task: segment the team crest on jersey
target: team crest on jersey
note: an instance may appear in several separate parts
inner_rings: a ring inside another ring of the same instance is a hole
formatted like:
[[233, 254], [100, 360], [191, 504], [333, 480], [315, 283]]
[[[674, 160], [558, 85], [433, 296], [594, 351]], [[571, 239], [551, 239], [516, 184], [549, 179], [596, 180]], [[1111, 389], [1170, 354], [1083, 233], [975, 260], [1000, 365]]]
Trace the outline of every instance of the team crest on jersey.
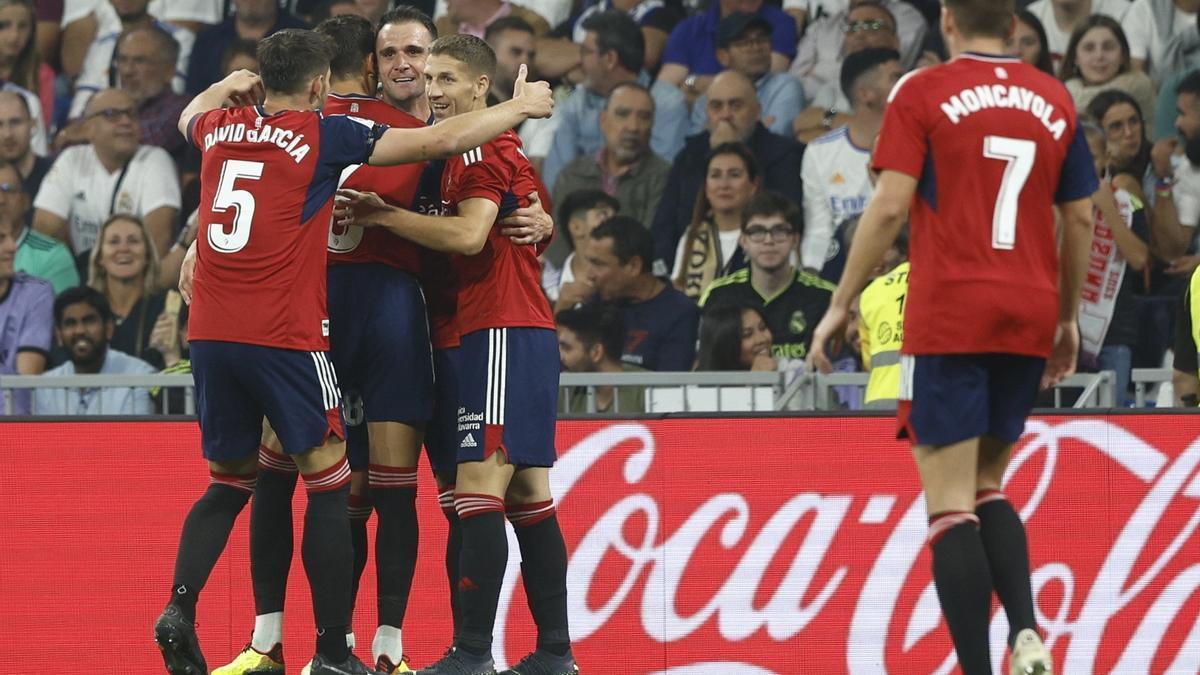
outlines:
[[802, 310], [797, 310], [792, 315], [789, 321], [789, 330], [794, 334], [803, 334], [807, 327], [807, 322], [805, 314]]
[[350, 112], [353, 113], [358, 113], [360, 109], [359, 104], [356, 102], [351, 104], [350, 108]]

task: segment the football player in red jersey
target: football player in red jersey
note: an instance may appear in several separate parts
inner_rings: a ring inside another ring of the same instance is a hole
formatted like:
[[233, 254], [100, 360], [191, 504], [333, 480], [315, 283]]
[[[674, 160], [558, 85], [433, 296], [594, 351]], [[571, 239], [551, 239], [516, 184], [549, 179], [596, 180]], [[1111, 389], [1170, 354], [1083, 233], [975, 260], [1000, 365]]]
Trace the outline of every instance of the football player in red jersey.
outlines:
[[[1030, 586], [1026, 536], [1021, 520], [1001, 490], [1001, 479], [1039, 388], [1052, 385], [1074, 371], [1079, 342], [1076, 318], [1092, 233], [1091, 196], [1097, 188], [1096, 174], [1070, 95], [1059, 81], [1004, 54], [1004, 42], [1015, 27], [1014, 0], [944, 0], [940, 25], [954, 60], [906, 75], [893, 90], [872, 165], [881, 172], [874, 197], [862, 217], [841, 282], [814, 336], [812, 362], [828, 372], [827, 342], [843, 334], [849, 305], [910, 215], [912, 272], [905, 307], [899, 434], [911, 440], [927, 501], [934, 582], [962, 669], [968, 675], [991, 672], [988, 631], [993, 589], [1005, 608], [1010, 627], [1010, 673], [1049, 673], [1052, 662], [1038, 632]], [[1056, 242], [1055, 204], [1062, 217], [1061, 243]]]
[[[441, 193], [450, 210], [443, 218], [390, 208], [374, 195], [342, 190], [349, 206], [338, 212], [358, 222], [379, 225], [431, 248], [458, 254], [458, 328], [461, 333], [459, 366], [458, 471], [454, 503], [462, 524], [459, 595], [460, 621], [454, 645], [440, 661], [418, 672], [430, 675], [489, 675], [495, 672], [491, 652], [492, 632], [508, 554], [503, 518], [512, 520], [522, 555], [523, 580], [538, 630], [537, 649], [505, 674], [575, 675], [578, 671], [572, 655], [566, 615], [566, 552], [549, 488], [549, 469], [555, 461], [554, 432], [558, 369], [552, 358], [557, 349], [553, 317], [540, 287], [540, 267], [535, 249], [515, 245], [501, 233], [498, 219], [517, 207], [536, 185], [536, 176], [514, 133], [507, 132], [489, 143], [447, 160]], [[430, 103], [439, 125], [484, 107], [496, 58], [486, 43], [470, 35], [452, 35], [435, 41], [425, 69]]]
[[[202, 150], [201, 234], [189, 255], [196, 261], [189, 326], [204, 454], [210, 465], [212, 484], [190, 512], [182, 531], [171, 600], [155, 626], [155, 636], [169, 673], [207, 673], [195, 632], [195, 602], [254, 486], [262, 419], [265, 415], [303, 476], [309, 497], [302, 554], [312, 588], [317, 630], [317, 652], [312, 668], [313, 674], [369, 672], [348, 650], [344, 635], [348, 615], [351, 566], [346, 507], [349, 476], [336, 376], [329, 361], [325, 289], [325, 252], [334, 190], [343, 168], [360, 163], [391, 164], [425, 160], [466, 150], [529, 117], [549, 115], [553, 103], [545, 83], [527, 84], [513, 106], [483, 110], [443, 128], [392, 129], [342, 116], [324, 117], [318, 112], [328, 91], [331, 48], [326, 38], [308, 31], [283, 30], [259, 42], [260, 76], [240, 70], [198, 95], [181, 114], [179, 129]], [[244, 106], [262, 94], [262, 104]], [[229, 99], [235, 107], [220, 108]]]

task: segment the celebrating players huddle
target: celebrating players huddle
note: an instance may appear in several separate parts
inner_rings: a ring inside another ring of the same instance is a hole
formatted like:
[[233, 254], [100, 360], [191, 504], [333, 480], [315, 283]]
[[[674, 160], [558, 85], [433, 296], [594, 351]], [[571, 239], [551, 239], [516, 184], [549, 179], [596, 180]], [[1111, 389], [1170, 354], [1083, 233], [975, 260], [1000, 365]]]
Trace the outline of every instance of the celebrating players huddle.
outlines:
[[[548, 116], [554, 104], [547, 84], [518, 78], [512, 100], [489, 108], [485, 102], [496, 58], [477, 37], [457, 35], [434, 41], [436, 30], [427, 16], [406, 7], [384, 15], [377, 34], [363, 18], [338, 16], [313, 31], [283, 30], [260, 42], [260, 75], [237, 71], [196, 97], [180, 117], [180, 131], [202, 150], [201, 235], [188, 254], [180, 286], [192, 303], [190, 333], [203, 451], [212, 481], [184, 522], [170, 602], [154, 627], [168, 673], [209, 673], [195, 633], [196, 600], [251, 494], [251, 568], [257, 613], [250, 645], [219, 674], [282, 672], [282, 600], [292, 553], [291, 496], [299, 475], [308, 495], [301, 554], [312, 591], [317, 653], [304, 671], [314, 675], [409, 672], [400, 635], [417, 556], [416, 465], [422, 445], [429, 455], [450, 529], [445, 558], [456, 638], [444, 657], [420, 673], [493, 674], [492, 631], [508, 553], [504, 517], [513, 523], [522, 552], [525, 588], [538, 630], [537, 650], [505, 673], [576, 674], [566, 619], [566, 552], [550, 492], [558, 369], [553, 317], [540, 289], [537, 254], [552, 228], [536, 193], [542, 188], [511, 129], [528, 118]], [[372, 644], [373, 670], [354, 656], [350, 613], [367, 554], [365, 522], [376, 511], [379, 626]]]

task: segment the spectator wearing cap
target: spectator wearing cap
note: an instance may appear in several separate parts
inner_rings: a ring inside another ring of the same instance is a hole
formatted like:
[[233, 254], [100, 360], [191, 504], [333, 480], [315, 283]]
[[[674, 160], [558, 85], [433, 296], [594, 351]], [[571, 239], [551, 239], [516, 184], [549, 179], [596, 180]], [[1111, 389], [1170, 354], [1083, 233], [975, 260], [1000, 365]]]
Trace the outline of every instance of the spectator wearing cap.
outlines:
[[[50, 283], [15, 269], [19, 233], [25, 226], [0, 215], [0, 328], [0, 375], [37, 375], [44, 370], [51, 345], [53, 293]], [[15, 414], [28, 414], [30, 410], [30, 395], [26, 393], [14, 395], [11, 402], [7, 400], [7, 395], [0, 394], [0, 415], [10, 403]]]
[[26, 194], [35, 194], [53, 162], [50, 158], [38, 155], [33, 151], [32, 142], [35, 131], [35, 121], [32, 117], [26, 99], [21, 95], [14, 92], [0, 91], [0, 160], [11, 163], [19, 172]]
[[[182, 93], [184, 85], [184, 75], [187, 71], [195, 37], [190, 31], [156, 19], [148, 10], [149, 0], [127, 0], [116, 5], [107, 1], [97, 3], [94, 13], [98, 27], [95, 38], [88, 48], [81, 72], [75, 81], [74, 92], [68, 117], [74, 119], [82, 115], [87, 102], [99, 91], [114, 85], [115, 76], [119, 65], [114, 58], [117, 44], [123, 34], [138, 28], [156, 27], [176, 41], [177, 47], [169, 51], [173, 56], [169, 65], [172, 84]], [[164, 58], [164, 54], [158, 53], [158, 58]]]
[[[579, 156], [559, 173], [553, 191], [555, 203], [581, 188], [597, 187], [618, 200], [620, 213], [631, 216], [648, 227], [658, 206], [671, 166], [668, 162], [653, 153], [650, 148], [650, 138], [655, 116], [654, 102], [648, 90], [636, 82], [627, 82], [619, 85], [611, 91], [599, 118], [599, 125], [604, 138], [604, 145], [598, 152]], [[560, 266], [569, 250], [564, 237], [556, 237], [545, 252], [547, 258]]]
[[824, 273], [825, 262], [842, 254], [834, 232], [842, 223], [862, 212], [873, 191], [868, 169], [871, 151], [881, 126], [890, 91], [902, 75], [898, 51], [886, 48], [871, 48], [848, 55], [842, 67], [841, 82], [853, 111], [847, 123], [816, 139], [807, 146], [802, 166], [805, 231], [800, 247], [802, 267], [835, 281], [841, 270], [832, 275]]
[[708, 122], [706, 131], [688, 138], [685, 146], [674, 161], [651, 228], [654, 240], [656, 271], [664, 275], [673, 268], [677, 245], [691, 222], [699, 191], [705, 180], [705, 171], [710, 150], [724, 143], [739, 142], [749, 147], [761, 171], [761, 187], [799, 198], [802, 193], [800, 173], [804, 145], [792, 138], [771, 133], [763, 124], [761, 110], [754, 85], [744, 74], [728, 69], [715, 77], [707, 93], [706, 112]]
[[718, 28], [722, 19], [738, 12], [758, 14], [771, 23], [771, 71], [785, 71], [796, 54], [797, 37], [795, 20], [777, 7], [760, 0], [714, 0], [707, 11], [683, 20], [671, 33], [663, 57], [663, 63], [658, 76], [660, 80], [681, 87], [691, 101], [707, 90], [715, 75], [724, 69], [716, 57]]
[[654, 72], [658, 69], [669, 35], [674, 28], [685, 16], [681, 8], [672, 3], [661, 0], [600, 0], [583, 11], [571, 24], [571, 38], [574, 42], [582, 43], [586, 33], [583, 25], [588, 18], [600, 12], [616, 9], [628, 13], [640, 27], [645, 41], [644, 67], [649, 71]]
[[809, 26], [798, 46], [798, 53], [789, 70], [790, 74], [802, 82], [811, 100], [824, 86], [831, 85], [835, 94], [838, 90], [841, 64], [846, 54], [867, 47], [890, 47], [900, 51], [905, 70], [911, 69], [920, 57], [929, 32], [927, 24], [919, 11], [906, 2], [898, 0], [851, 0], [842, 11], [813, 21]]
[[[724, 68], [740, 72], [754, 83], [764, 123], [771, 132], [782, 135], [791, 135], [793, 119], [805, 108], [804, 86], [786, 73], [770, 71], [772, 25], [759, 14], [736, 12], [723, 19], [718, 27], [716, 57]], [[703, 132], [707, 122], [706, 108], [708, 96], [701, 94], [696, 100], [692, 110], [690, 134]]]
[[622, 360], [649, 370], [677, 372], [691, 370], [694, 364], [699, 316], [695, 302], [669, 284], [654, 275], [651, 266], [654, 243], [648, 231], [638, 221], [626, 216], [614, 216], [591, 231], [587, 247], [588, 279], [599, 300], [618, 304], [625, 329], [625, 337]]
[[277, 0], [231, 0], [236, 11], [221, 23], [200, 33], [188, 65], [186, 84], [186, 92], [194, 96], [223, 77], [221, 70], [222, 61], [228, 47], [235, 42], [245, 40], [257, 41], [280, 30], [288, 28], [309, 28], [307, 24], [297, 17], [281, 9]]
[[28, 224], [30, 200], [15, 166], [7, 162], [0, 161], [0, 220], [13, 226], [12, 234], [18, 245], [14, 262], [16, 270], [49, 281], [55, 294], [79, 284], [80, 278], [74, 259], [69, 250], [62, 242], [32, 230]]
[[659, 80], [652, 82], [650, 77], [642, 68], [644, 56], [644, 40], [638, 26], [627, 14], [617, 11], [598, 13], [585, 22], [585, 41], [580, 46], [581, 61], [585, 79], [556, 110], [554, 117], [561, 118], [544, 166], [543, 179], [547, 185], [553, 185], [560, 171], [578, 156], [598, 153], [604, 145], [604, 135], [600, 128], [599, 117], [609, 95], [618, 84], [634, 81], [648, 90], [654, 102], [654, 123], [651, 130], [650, 147], [654, 153], [670, 162], [683, 146], [688, 122], [687, 104], [679, 90]]

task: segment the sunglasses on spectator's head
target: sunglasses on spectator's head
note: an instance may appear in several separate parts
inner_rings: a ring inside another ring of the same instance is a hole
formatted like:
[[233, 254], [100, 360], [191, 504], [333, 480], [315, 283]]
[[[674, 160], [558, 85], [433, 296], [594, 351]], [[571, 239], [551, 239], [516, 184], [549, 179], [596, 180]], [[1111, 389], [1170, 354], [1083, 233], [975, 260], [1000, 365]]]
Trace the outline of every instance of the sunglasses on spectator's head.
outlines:
[[123, 117], [128, 117], [133, 120], [135, 113], [133, 108], [114, 108], [110, 107], [99, 110], [87, 115], [87, 119], [102, 117], [109, 121], [116, 121]]
[[793, 228], [783, 225], [778, 225], [768, 228], [761, 226], [753, 226], [746, 228], [743, 232], [750, 241], [757, 243], [762, 243], [769, 237], [776, 241], [782, 241], [794, 233]]
[[847, 23], [844, 29], [844, 33], [851, 34], [865, 32], [872, 32], [882, 30], [890, 30], [890, 25], [882, 20], [877, 19], [873, 20], [862, 20]]

